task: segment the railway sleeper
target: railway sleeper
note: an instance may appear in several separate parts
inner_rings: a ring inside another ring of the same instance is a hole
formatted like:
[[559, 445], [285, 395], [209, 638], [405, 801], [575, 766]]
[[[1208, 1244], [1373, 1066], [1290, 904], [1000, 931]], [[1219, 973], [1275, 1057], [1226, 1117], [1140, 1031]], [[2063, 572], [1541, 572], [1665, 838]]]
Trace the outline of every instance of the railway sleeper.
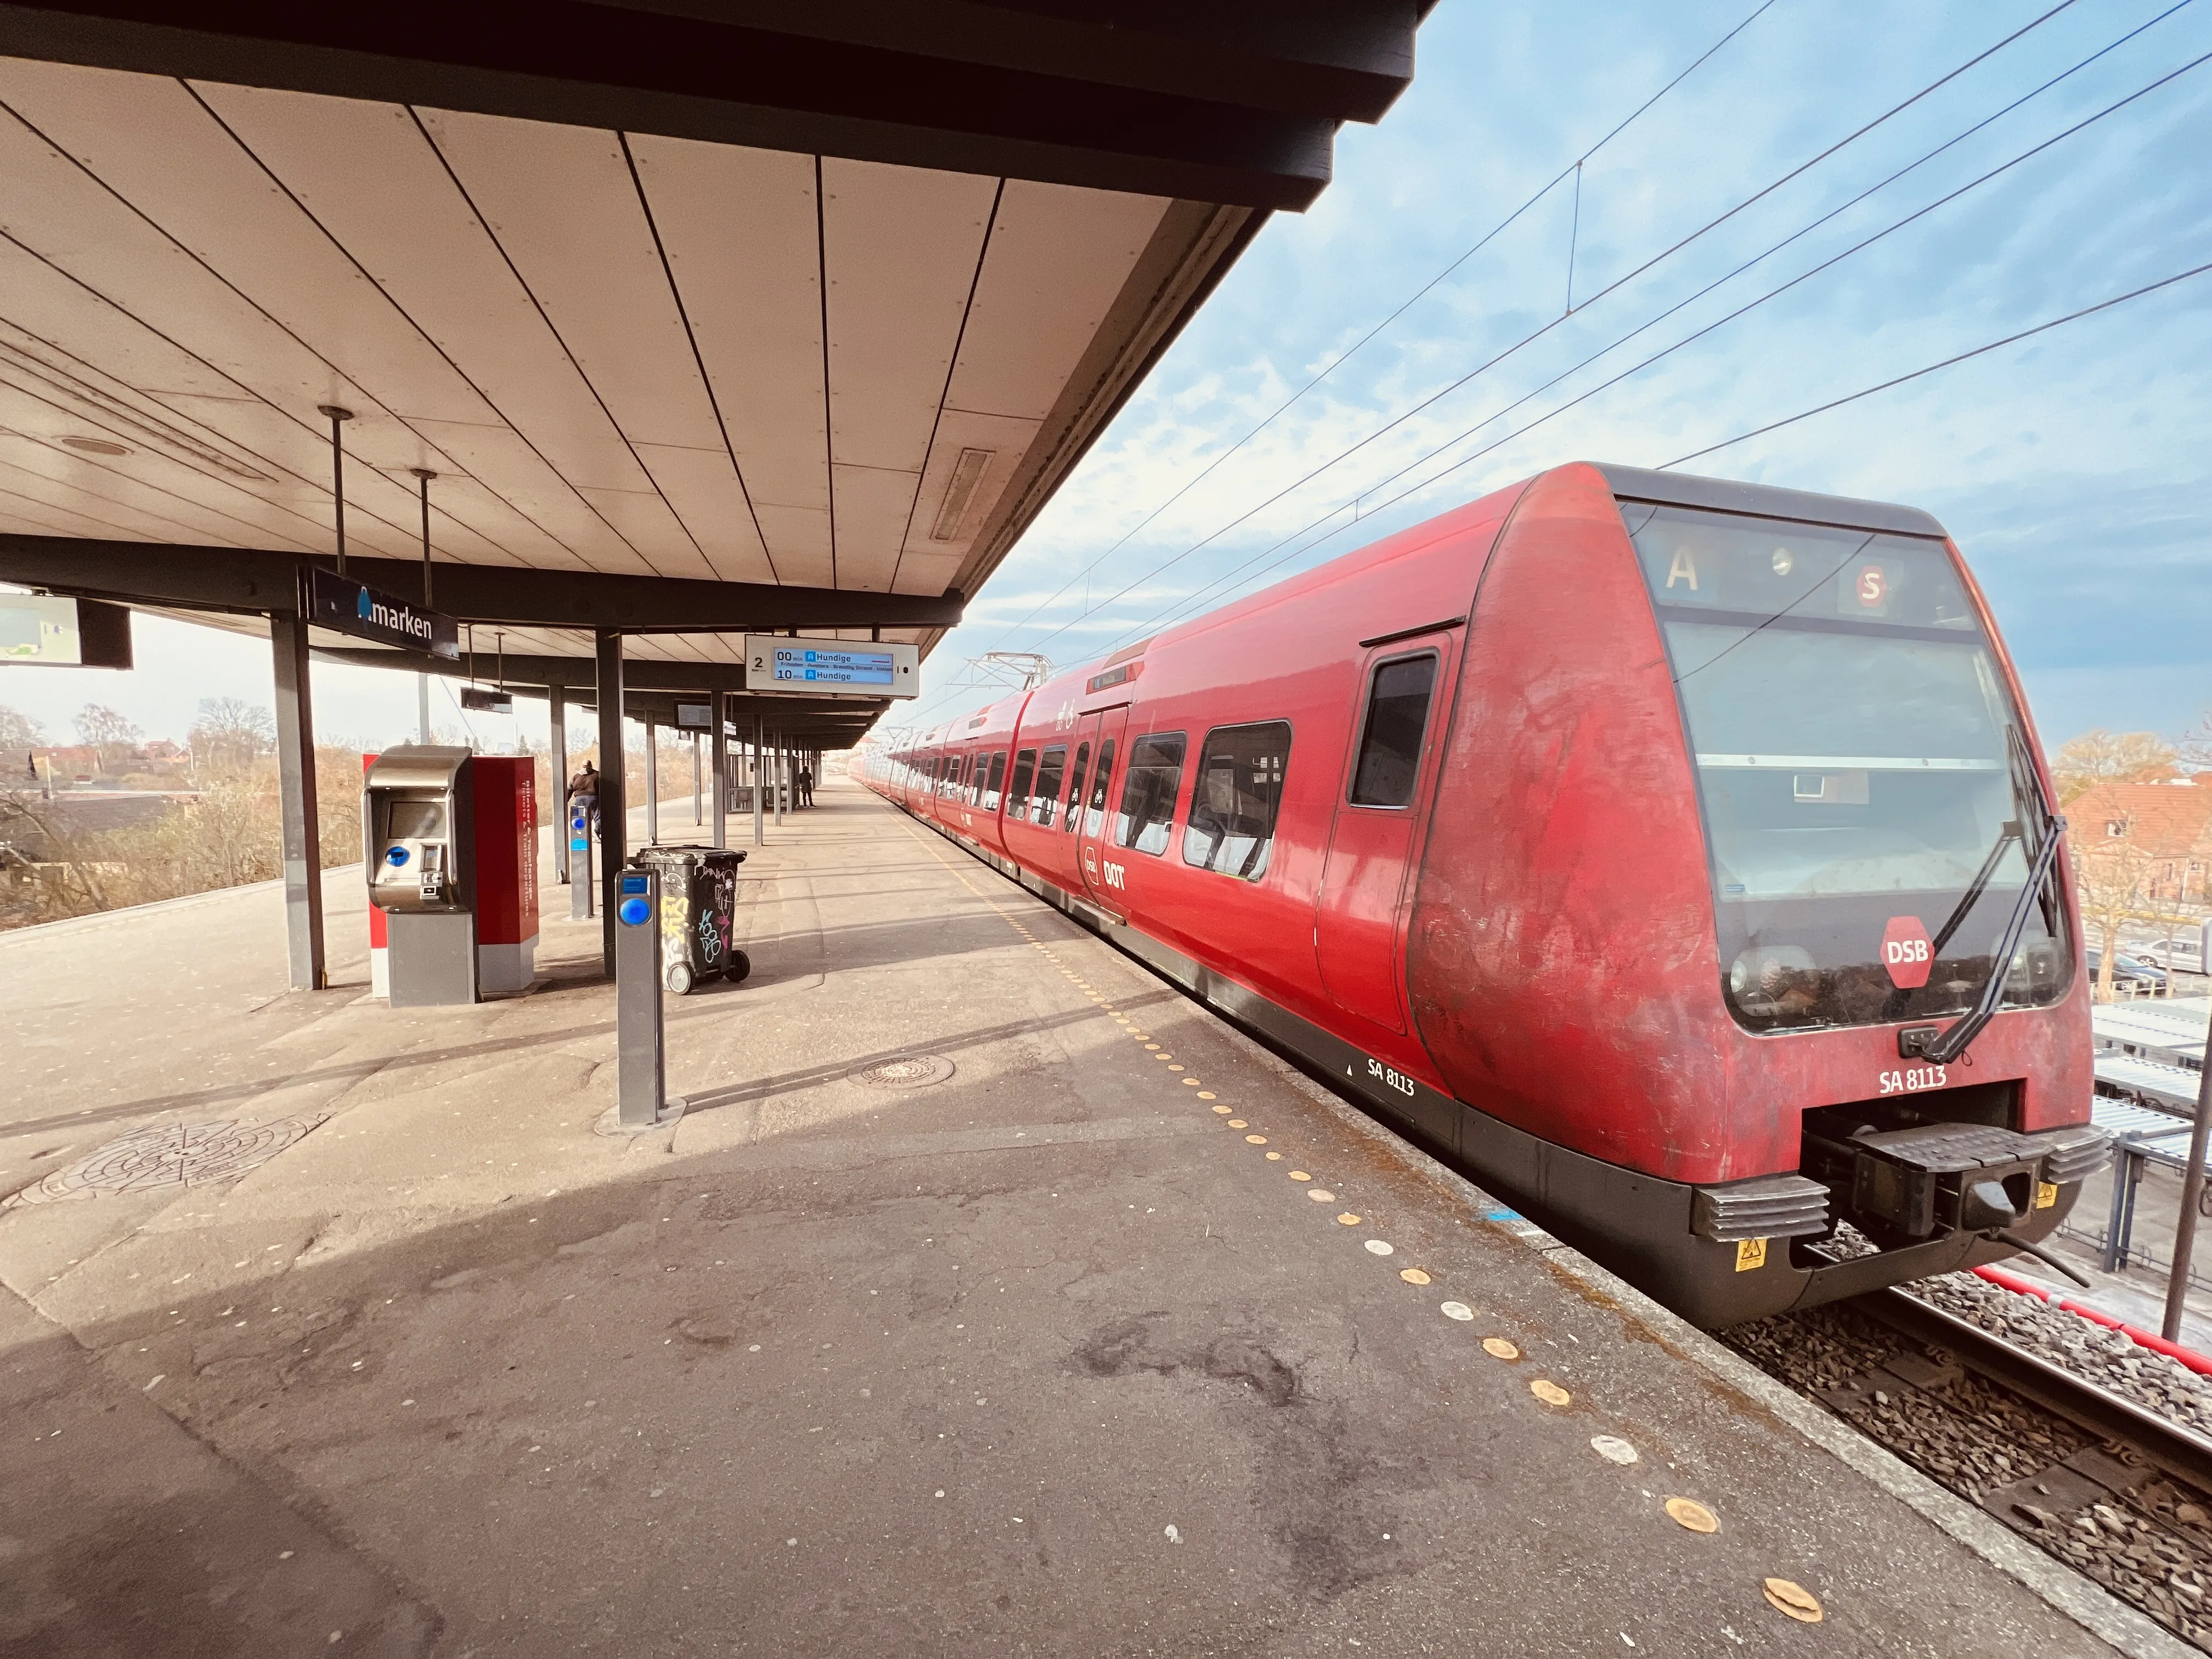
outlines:
[[2160, 1468], [2122, 1441], [2108, 1439], [1978, 1373], [1955, 1352], [1916, 1340], [1856, 1307], [1844, 1306], [1778, 1316], [1725, 1332], [1722, 1338], [1774, 1375], [1826, 1405], [1870, 1438], [1999, 1519], [2015, 1532], [2202, 1649], [2212, 1652], [2212, 1495]]

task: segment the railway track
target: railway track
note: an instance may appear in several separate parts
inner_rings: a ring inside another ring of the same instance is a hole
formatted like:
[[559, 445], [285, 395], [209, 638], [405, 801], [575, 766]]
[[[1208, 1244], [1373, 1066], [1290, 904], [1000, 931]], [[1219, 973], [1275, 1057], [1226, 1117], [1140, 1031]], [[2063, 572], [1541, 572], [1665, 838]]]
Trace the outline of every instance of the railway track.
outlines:
[[2212, 1439], [1905, 1292], [1891, 1289], [1834, 1306], [1776, 1317], [1724, 1332], [1723, 1339], [1775, 1376], [1829, 1407], [1861, 1431], [2199, 1648], [2212, 1653]]

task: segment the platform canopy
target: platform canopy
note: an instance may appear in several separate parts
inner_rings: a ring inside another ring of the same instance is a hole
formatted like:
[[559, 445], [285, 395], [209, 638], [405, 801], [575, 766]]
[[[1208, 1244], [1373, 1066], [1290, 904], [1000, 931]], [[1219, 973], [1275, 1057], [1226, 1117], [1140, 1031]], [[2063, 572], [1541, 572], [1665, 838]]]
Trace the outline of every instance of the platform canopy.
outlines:
[[935, 644], [1272, 210], [1304, 208], [1326, 183], [1336, 126], [1377, 118], [1407, 82], [1423, 0], [900, 0], [260, 7], [93, 3], [0, 9], [0, 580], [223, 619], [253, 630], [290, 607], [301, 562], [331, 562], [336, 536], [330, 409], [340, 409], [349, 574], [412, 599], [420, 588], [425, 471], [437, 607], [475, 625], [479, 669], [499, 629], [509, 655], [587, 684], [594, 629], [624, 630], [631, 664], [713, 689], [750, 628]]

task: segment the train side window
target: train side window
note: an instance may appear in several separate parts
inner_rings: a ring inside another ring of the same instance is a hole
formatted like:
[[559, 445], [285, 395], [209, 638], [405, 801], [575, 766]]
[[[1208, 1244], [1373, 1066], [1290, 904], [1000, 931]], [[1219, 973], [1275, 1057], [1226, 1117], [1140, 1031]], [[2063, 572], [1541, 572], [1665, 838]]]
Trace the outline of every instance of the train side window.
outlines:
[[1101, 744], [1097, 766], [1092, 776], [1084, 816], [1084, 832], [1094, 837], [1101, 833], [1107, 812], [1109, 787], [1114, 769], [1115, 741], [1109, 738]]
[[1406, 806], [1413, 800], [1438, 662], [1434, 652], [1377, 664], [1371, 676], [1367, 713], [1349, 799], [1352, 804], [1390, 807]]
[[1182, 848], [1185, 863], [1249, 880], [1259, 880], [1267, 868], [1292, 733], [1286, 721], [1217, 729], [1206, 736], [1199, 759]]
[[1021, 750], [1017, 755], [1006, 805], [1007, 817], [1014, 818], [1026, 818], [1029, 815], [1030, 787], [1033, 779], [1036, 752], [1034, 749]]
[[1051, 828], [1065, 775], [1067, 750], [1065, 744], [1048, 747], [1043, 750], [1036, 775], [1033, 792], [1034, 821], [1041, 828]]
[[1115, 845], [1157, 856], [1166, 850], [1181, 781], [1186, 743], [1184, 733], [1150, 733], [1133, 744], [1114, 835]]
[[988, 755], [988, 763], [979, 755], [976, 769], [980, 785], [975, 803], [987, 811], [996, 811], [1002, 800], [1008, 751], [1000, 750]]
[[1063, 828], [1073, 833], [1080, 824], [1087, 777], [1087, 765], [1091, 746], [1085, 741], [1078, 747], [1066, 796]]

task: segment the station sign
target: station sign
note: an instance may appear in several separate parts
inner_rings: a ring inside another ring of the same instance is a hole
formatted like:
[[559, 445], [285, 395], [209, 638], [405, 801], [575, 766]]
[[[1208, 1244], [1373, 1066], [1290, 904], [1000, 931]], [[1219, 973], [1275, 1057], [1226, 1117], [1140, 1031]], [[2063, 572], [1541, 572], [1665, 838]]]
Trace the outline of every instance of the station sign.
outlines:
[[459, 694], [460, 707], [465, 710], [511, 715], [514, 711], [513, 695], [506, 691], [470, 685], [463, 688]]
[[915, 697], [919, 692], [918, 647], [912, 645], [849, 641], [833, 639], [748, 635], [744, 641], [746, 690], [872, 697]]
[[457, 620], [319, 567], [309, 566], [307, 579], [309, 620], [317, 626], [380, 644], [420, 652], [455, 661], [460, 657], [460, 628]]
[[708, 732], [713, 729], [714, 711], [712, 703], [700, 703], [678, 701], [674, 705], [675, 726], [680, 730]]
[[134, 664], [129, 608], [94, 600], [0, 592], [0, 662], [33, 665], [82, 666], [129, 670]]

